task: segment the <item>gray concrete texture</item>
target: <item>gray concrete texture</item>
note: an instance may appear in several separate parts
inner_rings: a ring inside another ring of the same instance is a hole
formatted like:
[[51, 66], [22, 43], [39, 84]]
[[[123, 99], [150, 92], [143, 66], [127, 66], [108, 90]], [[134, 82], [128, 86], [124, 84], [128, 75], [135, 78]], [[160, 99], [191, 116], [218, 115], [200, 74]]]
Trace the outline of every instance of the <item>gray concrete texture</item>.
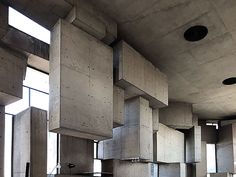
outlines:
[[125, 88], [125, 93], [126, 99], [132, 97], [141, 95], [149, 101], [151, 107], [156, 108], [163, 107], [168, 105], [168, 85], [166, 76], [161, 72], [153, 65], [134, 49], [124, 41], [120, 41], [114, 48], [114, 56], [115, 78], [115, 83], [121, 87]]
[[107, 44], [111, 44], [117, 37], [117, 24], [111, 19], [100, 11], [96, 9], [93, 5], [86, 0], [76, 0], [74, 6], [66, 18], [69, 22], [80, 28], [93, 36], [98, 39], [101, 40]]
[[[82, 173], [83, 172], [93, 172], [94, 158], [94, 143], [92, 140], [82, 139], [70, 136], [62, 135], [60, 135], [60, 146], [59, 150], [60, 163], [61, 167], [60, 170], [60, 174], [65, 174], [65, 175]], [[70, 163], [75, 165], [75, 167], [70, 170], [68, 167], [69, 162]]]
[[157, 132], [159, 128], [159, 109], [155, 108], [157, 109], [152, 109], [152, 113], [153, 127], [153, 132]]
[[171, 163], [169, 164], [159, 164], [159, 176], [157, 177], [186, 177], [186, 164], [184, 163]]
[[227, 173], [210, 173], [210, 177], [233, 177], [233, 174]]
[[201, 161], [201, 127], [199, 126], [194, 126], [185, 133], [185, 153], [186, 151], [185, 159], [186, 157], [185, 162], [188, 163], [196, 163]]
[[202, 141], [201, 144], [201, 162], [197, 163], [195, 163], [194, 162], [192, 171], [193, 173], [193, 177], [207, 177], [207, 155], [206, 146], [206, 142]]
[[193, 114], [192, 121], [193, 126], [198, 126], [198, 119], [199, 119], [197, 115], [195, 114]]
[[4, 176], [4, 160], [5, 144], [5, 108], [4, 106], [0, 106], [0, 176], [4, 177], [2, 176]]
[[31, 107], [26, 110], [16, 115], [14, 119], [13, 144], [13, 177], [25, 177], [26, 163], [29, 162], [30, 164], [30, 177], [34, 177], [38, 176], [42, 177], [46, 177], [47, 171], [47, 112], [33, 107]]
[[125, 105], [124, 90], [122, 88], [115, 86], [113, 86], [113, 128], [124, 125], [124, 113]]
[[0, 41], [5, 34], [6, 34], [8, 26], [8, 7], [2, 4], [2, 2], [0, 2], [0, 20], [1, 18], [0, 23]]
[[163, 124], [164, 124], [173, 128], [182, 129], [188, 129], [192, 127], [193, 125], [192, 119], [193, 117], [192, 109], [192, 105], [188, 103], [180, 102], [170, 102], [168, 106], [169, 107], [167, 107], [160, 109], [159, 114], [159, 121]]
[[96, 140], [107, 139], [112, 137], [113, 119], [113, 69], [112, 60], [113, 56], [112, 49], [90, 35], [71, 24], [63, 20], [59, 20], [52, 31], [52, 36], [50, 52], [50, 74], [49, 78], [50, 92], [49, 112], [50, 120], [50, 130], [59, 133], [71, 136]]
[[23, 55], [4, 46], [0, 46], [0, 78], [1, 82], [0, 89], [0, 105], [7, 105], [16, 101], [17, 101], [22, 98], [23, 82], [25, 76], [27, 63], [27, 57]]
[[185, 161], [185, 148], [184, 135], [183, 133], [168, 127], [160, 123], [159, 124], [159, 128], [158, 132], [154, 133], [153, 141], [154, 147], [153, 145], [154, 155], [154, 160], [155, 162], [172, 163], [181, 163]]
[[224, 126], [219, 129], [219, 140], [217, 144], [217, 166], [218, 172], [226, 172], [235, 173], [236, 171], [236, 163], [235, 165], [236, 157], [236, 124], [235, 123], [228, 125]]

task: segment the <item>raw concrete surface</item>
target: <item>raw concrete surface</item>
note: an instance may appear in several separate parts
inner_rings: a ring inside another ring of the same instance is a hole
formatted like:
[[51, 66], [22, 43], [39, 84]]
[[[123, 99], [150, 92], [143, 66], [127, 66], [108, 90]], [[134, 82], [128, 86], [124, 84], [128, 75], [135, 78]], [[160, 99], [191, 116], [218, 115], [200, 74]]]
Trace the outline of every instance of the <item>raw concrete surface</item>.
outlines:
[[227, 173], [212, 173], [211, 172], [210, 177], [233, 177], [233, 174]]
[[1, 2], [0, 3], [0, 20], [1, 18], [0, 23], [0, 39], [2, 39], [2, 38], [6, 33], [8, 26], [8, 7], [6, 6]]
[[206, 142], [202, 141], [201, 144], [201, 162], [193, 164], [193, 176], [196, 177], [207, 177], [207, 157], [206, 146]]
[[157, 132], [159, 128], [159, 109], [152, 109], [152, 113], [153, 125], [153, 132]]
[[159, 173], [158, 177], [186, 177], [186, 164], [184, 163], [172, 163], [170, 164], [159, 164]]
[[124, 125], [124, 113], [125, 105], [124, 90], [121, 88], [117, 86], [113, 86], [113, 128]]
[[4, 106], [0, 106], [0, 176], [4, 177], [2, 176], [4, 176], [4, 158], [5, 142], [5, 108]]
[[95, 140], [108, 139], [112, 137], [113, 119], [113, 73], [112, 60], [113, 56], [112, 49], [90, 35], [69, 23], [63, 20], [59, 20], [52, 32], [52, 36], [50, 52], [50, 74], [49, 78], [50, 90], [49, 114], [50, 118], [50, 130], [59, 133], [67, 135]]

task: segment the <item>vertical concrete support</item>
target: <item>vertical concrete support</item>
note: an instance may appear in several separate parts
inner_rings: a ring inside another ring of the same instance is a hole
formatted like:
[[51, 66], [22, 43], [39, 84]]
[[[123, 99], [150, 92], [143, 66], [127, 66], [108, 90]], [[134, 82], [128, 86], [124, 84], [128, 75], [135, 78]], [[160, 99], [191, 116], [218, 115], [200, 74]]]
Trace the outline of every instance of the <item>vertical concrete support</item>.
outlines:
[[30, 163], [29, 170], [30, 168], [30, 177], [41, 176], [46, 177], [47, 171], [47, 112], [45, 111], [32, 107], [16, 115], [14, 119], [13, 148], [13, 177], [24, 177], [26, 170], [26, 163]]
[[[94, 143], [92, 140], [82, 139], [74, 137], [64, 135], [60, 135], [60, 152], [59, 152], [61, 168], [60, 170], [60, 174], [65, 174], [69, 175], [70, 173], [72, 174], [76, 174], [84, 172], [93, 172], [94, 156]], [[68, 166], [68, 164], [73, 164], [76, 166], [70, 170]]]
[[49, 106], [50, 126], [50, 130], [58, 133], [81, 138], [94, 139], [98, 140], [112, 138], [113, 118], [113, 67], [112, 60], [113, 56], [112, 49], [90, 35], [71, 24], [63, 20], [59, 20], [52, 31], [52, 38], [50, 50], [50, 101]]
[[198, 126], [198, 116], [195, 114], [193, 114], [192, 120], [193, 124], [192, 122], [193, 126]]
[[160, 164], [159, 167], [159, 176], [157, 177], [186, 177], [186, 164], [184, 163], [174, 163], [170, 164]]
[[26, 69], [27, 63], [27, 58], [19, 53], [4, 47], [4, 48], [0, 46], [0, 78], [1, 82], [0, 87], [0, 105], [7, 105], [16, 101], [22, 98], [23, 80], [25, 76]]
[[184, 162], [185, 151], [184, 150], [184, 134], [178, 131], [168, 127], [160, 123], [158, 132], [154, 133], [154, 137], [153, 139], [154, 147], [153, 145], [154, 151], [154, 160], [155, 162], [172, 163], [177, 163]]
[[200, 162], [201, 160], [201, 127], [199, 126], [195, 126], [188, 130], [188, 132], [184, 135], [186, 135], [185, 140], [186, 138], [186, 163], [193, 163]]
[[8, 28], [8, 7], [2, 4], [2, 2], [0, 2], [0, 39], [2, 39], [6, 33]]
[[236, 162], [235, 164], [236, 158], [236, 123], [235, 123], [228, 125], [224, 126], [219, 129], [219, 140], [217, 144], [217, 166], [218, 172], [226, 172], [235, 173], [236, 171]]
[[153, 109], [152, 112], [153, 128], [153, 132], [157, 132], [159, 128], [159, 109]]
[[202, 141], [201, 144], [201, 162], [193, 164], [193, 176], [196, 177], [207, 177], [207, 157], [206, 146], [206, 142]]
[[156, 68], [148, 61], [124, 41], [120, 41], [114, 48], [114, 58], [115, 76], [115, 80], [116, 84], [126, 89], [126, 98], [130, 98], [136, 96], [142, 95], [145, 99], [149, 100], [151, 107], [156, 108], [163, 107], [168, 105], [168, 87], [167, 80], [166, 76], [162, 73]]
[[115, 86], [113, 88], [113, 128], [124, 125], [124, 107], [125, 109], [124, 101], [125, 103], [124, 96], [124, 90], [122, 88]]
[[114, 21], [104, 14], [95, 8], [92, 4], [85, 0], [77, 0], [74, 8], [71, 10], [66, 19], [71, 23], [78, 27], [87, 32], [96, 38], [103, 41], [104, 42], [109, 45], [110, 44], [117, 38], [117, 25]]
[[5, 147], [4, 149], [5, 145], [5, 108], [4, 106], [0, 106], [0, 176], [4, 177], [2, 176], [4, 176], [4, 155]]
[[192, 114], [192, 105], [188, 103], [178, 102], [171, 102], [168, 107], [160, 109], [160, 122], [173, 128], [182, 129], [188, 129], [192, 127], [193, 126], [192, 119], [193, 115]]

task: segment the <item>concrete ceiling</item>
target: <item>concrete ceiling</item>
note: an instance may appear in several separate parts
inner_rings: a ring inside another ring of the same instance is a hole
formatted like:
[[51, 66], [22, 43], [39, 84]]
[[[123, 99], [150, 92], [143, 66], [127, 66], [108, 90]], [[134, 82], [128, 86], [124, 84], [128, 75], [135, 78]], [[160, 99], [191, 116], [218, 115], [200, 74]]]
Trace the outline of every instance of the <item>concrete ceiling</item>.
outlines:
[[[236, 0], [111, 0], [88, 0], [115, 20], [118, 24], [120, 38], [123, 38], [136, 49], [168, 76], [169, 82], [169, 94], [170, 100], [193, 103], [194, 108], [194, 112], [198, 114], [201, 119], [218, 119], [227, 116], [232, 116], [236, 115], [236, 86], [226, 86], [222, 85], [222, 81], [226, 78], [236, 76]], [[8, 0], [2, 0], [4, 1], [40, 24], [50, 29], [59, 17], [64, 17], [72, 7], [73, 0], [22, 0], [18, 1]], [[187, 29], [194, 25], [205, 25], [209, 32], [206, 38], [198, 42], [189, 42], [184, 39], [183, 34]]]

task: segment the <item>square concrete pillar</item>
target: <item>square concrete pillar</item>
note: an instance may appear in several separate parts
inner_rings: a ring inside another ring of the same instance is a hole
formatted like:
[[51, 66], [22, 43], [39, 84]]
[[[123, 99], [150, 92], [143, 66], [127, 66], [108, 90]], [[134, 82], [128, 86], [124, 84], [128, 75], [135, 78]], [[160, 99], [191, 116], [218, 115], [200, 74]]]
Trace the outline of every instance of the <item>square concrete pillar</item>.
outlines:
[[85, 31], [93, 36], [98, 39], [101, 40], [107, 44], [111, 44], [117, 37], [117, 24], [111, 19], [100, 11], [95, 8], [92, 4], [85, 0], [77, 0], [74, 8], [71, 10], [66, 19], [71, 23]]
[[49, 109], [50, 123], [50, 130], [54, 132], [66, 135], [95, 140], [107, 139], [112, 137], [113, 119], [113, 69], [112, 58], [113, 56], [112, 49], [85, 32], [71, 24], [63, 20], [59, 20], [52, 31], [52, 37], [50, 49], [50, 97]]
[[153, 132], [157, 132], [159, 128], [159, 109], [153, 109], [152, 112], [153, 128]]
[[159, 176], [157, 177], [186, 177], [186, 164], [184, 163], [172, 163], [170, 164], [159, 164]]
[[122, 88], [115, 86], [113, 88], [113, 128], [116, 127], [124, 125], [124, 110], [125, 106], [124, 103], [125, 99], [124, 101], [124, 90]]
[[151, 108], [156, 108], [163, 107], [168, 105], [168, 87], [167, 80], [166, 76], [162, 73], [156, 68], [147, 60], [136, 51], [133, 48], [123, 41], [120, 41], [114, 48], [114, 56], [115, 76], [115, 80], [116, 84], [124, 88], [126, 92], [126, 99], [129, 98], [142, 95], [145, 99], [149, 100]]
[[[60, 135], [60, 144], [59, 153], [61, 169], [60, 170], [60, 174], [69, 175], [70, 173], [72, 174], [76, 174], [84, 172], [93, 172], [94, 156], [94, 143], [92, 140], [82, 139], [74, 137], [64, 135]], [[68, 166], [68, 164], [73, 164], [76, 166], [70, 170]]]
[[29, 167], [30, 171], [30, 177], [40, 176], [41, 177], [46, 177], [47, 171], [47, 113], [48, 112], [32, 107], [16, 115], [14, 118], [13, 145], [13, 177], [25, 177], [26, 169], [26, 163], [30, 163]]
[[188, 103], [178, 102], [170, 102], [168, 106], [168, 107], [160, 109], [159, 116], [160, 116], [160, 120], [159, 120], [161, 123], [176, 129], [188, 129], [192, 127], [193, 126], [192, 119], [193, 116], [192, 111], [192, 105]]
[[154, 145], [153, 144], [154, 158], [154, 162], [173, 163], [178, 163], [183, 162], [185, 161], [184, 156], [185, 156], [184, 139], [184, 135], [183, 133], [168, 127], [160, 123], [158, 132], [154, 133], [153, 141]]
[[6, 33], [8, 28], [8, 7], [2, 4], [2, 2], [0, 2], [0, 39], [2, 39]]
[[224, 173], [210, 173], [210, 177], [233, 177], [233, 174], [231, 174], [226, 172]]
[[201, 144], [201, 162], [197, 163], [194, 163], [193, 166], [193, 176], [196, 177], [207, 177], [207, 157], [206, 146], [206, 142], [202, 141]]
[[0, 78], [1, 82], [0, 87], [0, 105], [7, 105], [16, 101], [17, 101], [22, 98], [23, 86], [22, 88], [24, 78], [25, 76], [27, 64], [27, 58], [21, 54], [6, 47], [1, 47], [0, 45]]
[[193, 126], [198, 126], [198, 116], [195, 114], [193, 114], [192, 121]]
[[195, 126], [193, 127], [187, 131], [185, 139], [186, 139], [186, 159], [186, 163], [193, 163], [200, 162], [201, 160], [201, 127], [199, 126]]
[[0, 106], [0, 176], [4, 177], [2, 176], [4, 176], [4, 159], [5, 143], [5, 108], [4, 106]]
[[217, 145], [217, 166], [218, 172], [223, 172], [236, 173], [236, 131], [236, 123], [232, 123], [234, 124], [227, 125], [222, 127], [220, 127], [218, 136], [219, 138]]

